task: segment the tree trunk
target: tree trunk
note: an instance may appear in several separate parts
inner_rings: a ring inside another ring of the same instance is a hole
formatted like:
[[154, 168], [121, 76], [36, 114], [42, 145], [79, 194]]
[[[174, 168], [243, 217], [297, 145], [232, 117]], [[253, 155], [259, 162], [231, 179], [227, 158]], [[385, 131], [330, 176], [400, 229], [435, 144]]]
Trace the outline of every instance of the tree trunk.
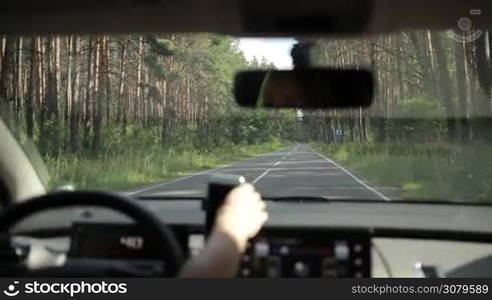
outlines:
[[35, 100], [40, 98], [38, 85], [39, 86], [40, 81], [39, 79], [38, 66], [38, 57], [39, 47], [38, 38], [32, 37], [31, 40], [31, 52], [30, 73], [29, 90], [29, 94], [26, 98], [26, 105], [25, 103], [26, 111], [25, 115], [26, 129], [26, 133], [29, 138], [32, 139], [34, 138], [34, 127], [35, 117], [34, 119], [35, 111], [35, 104], [38, 102]]
[[440, 99], [444, 106], [446, 110], [447, 120], [447, 138], [450, 143], [456, 140], [457, 133], [458, 131], [457, 124], [455, 120], [456, 114], [454, 101], [449, 70], [447, 59], [447, 53], [443, 45], [442, 38], [438, 33], [432, 32], [431, 35], [432, 43], [435, 51], [434, 52], [437, 64], [437, 68], [439, 77], [439, 91]]
[[2, 60], [2, 66], [0, 76], [0, 111], [5, 119], [7, 124], [11, 124], [13, 120], [11, 103], [13, 99], [12, 98], [12, 84], [14, 81], [14, 53], [15, 41], [14, 37], [9, 35], [6, 37], [4, 54]]
[[95, 108], [94, 129], [94, 133], [92, 146], [92, 150], [95, 152], [100, 148], [101, 144], [101, 130], [103, 118], [104, 104], [106, 100], [105, 89], [106, 83], [105, 81], [106, 77], [103, 71], [105, 68], [105, 58], [104, 60], [106, 38], [103, 36], [97, 39], [96, 45], [95, 66], [96, 64], [94, 77], [96, 78], [95, 91], [96, 99]]
[[47, 64], [48, 69], [47, 72], [47, 90], [45, 98], [45, 102], [47, 107], [45, 120], [49, 122], [56, 121], [58, 117], [58, 86], [57, 77], [56, 56], [56, 52], [54, 39], [50, 37], [47, 41], [46, 45]]
[[79, 60], [78, 55], [79, 57], [78, 36], [73, 36], [71, 45], [72, 47], [72, 62], [75, 67], [74, 71], [74, 75], [70, 83], [71, 96], [72, 102], [70, 113], [70, 147], [72, 152], [76, 152], [80, 147], [79, 137], [80, 125], [80, 118], [81, 102], [79, 98], [80, 73], [77, 68]]
[[476, 104], [478, 114], [488, 116], [492, 116], [492, 40], [491, 42], [492, 36], [491, 32], [487, 32], [474, 42], [475, 46], [475, 55], [476, 69], [480, 85], [487, 96], [488, 97], [484, 101], [480, 99], [476, 99], [477, 103]]
[[93, 58], [93, 39], [94, 38], [90, 37], [88, 42], [87, 59], [87, 72], [85, 92], [86, 91], [85, 97], [84, 120], [84, 140], [88, 142], [89, 138], [91, 129], [92, 117], [92, 106], [91, 104], [94, 93], [93, 89], [95, 80], [93, 73], [93, 67], [94, 63]]
[[[74, 64], [73, 61], [73, 41], [74, 37], [69, 35], [66, 39], [67, 58], [66, 71], [66, 78], [65, 97], [64, 116], [64, 120], [66, 125], [68, 125], [70, 121], [70, 113], [72, 110], [73, 105], [72, 92], [72, 69]], [[76, 69], [76, 64], [75, 67]]]
[[109, 41], [108, 37], [104, 37], [103, 62], [103, 68], [105, 83], [104, 87], [105, 89], [105, 102], [103, 103], [105, 107], [105, 120], [104, 124], [109, 127], [111, 119], [111, 92], [110, 69], [110, 56]]
[[458, 100], [460, 113], [463, 115], [459, 118], [460, 126], [460, 131], [459, 133], [460, 141], [467, 141], [469, 138], [468, 133], [468, 119], [469, 115], [467, 101], [467, 84], [465, 67], [466, 63], [464, 49], [464, 42], [455, 42], [454, 45], [455, 49], [456, 69], [456, 80], [458, 92]]
[[432, 66], [432, 60], [429, 54], [425, 49], [429, 49], [428, 40], [424, 34], [420, 34], [416, 32], [412, 31], [408, 34], [416, 52], [416, 57], [421, 69], [422, 75], [422, 82], [424, 89], [428, 95], [433, 98], [437, 98], [437, 91], [435, 86], [436, 78]]
[[143, 57], [143, 36], [140, 36], [139, 39], [138, 49], [137, 66], [137, 79], [136, 84], [135, 101], [134, 120], [135, 122], [139, 122], [141, 121], [139, 117], [141, 117], [140, 109], [141, 107], [140, 102], [142, 101], [141, 96], [142, 71]]
[[[120, 51], [120, 74], [119, 79], [120, 77], [118, 92], [118, 97], [117, 101], [118, 105], [117, 110], [117, 123], [120, 123], [121, 120], [125, 120], [123, 123], [125, 123], [126, 123], [126, 110], [125, 88], [127, 57], [127, 48], [126, 41], [122, 43]], [[127, 125], [124, 124], [123, 128]]]
[[17, 41], [16, 66], [16, 74], [15, 97], [15, 120], [16, 124], [20, 124], [19, 120], [22, 110], [24, 100], [23, 77], [23, 38], [19, 37]]

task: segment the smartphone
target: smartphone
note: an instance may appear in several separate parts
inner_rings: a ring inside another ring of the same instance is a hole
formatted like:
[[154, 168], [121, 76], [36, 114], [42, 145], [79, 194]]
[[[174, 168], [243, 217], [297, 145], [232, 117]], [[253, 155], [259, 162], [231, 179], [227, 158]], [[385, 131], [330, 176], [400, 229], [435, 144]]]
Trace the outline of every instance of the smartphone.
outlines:
[[245, 177], [237, 175], [217, 173], [209, 176], [208, 195], [203, 204], [203, 208], [206, 213], [206, 224], [205, 228], [207, 237], [213, 227], [217, 212], [224, 202], [225, 198], [230, 191], [236, 187], [246, 182]]

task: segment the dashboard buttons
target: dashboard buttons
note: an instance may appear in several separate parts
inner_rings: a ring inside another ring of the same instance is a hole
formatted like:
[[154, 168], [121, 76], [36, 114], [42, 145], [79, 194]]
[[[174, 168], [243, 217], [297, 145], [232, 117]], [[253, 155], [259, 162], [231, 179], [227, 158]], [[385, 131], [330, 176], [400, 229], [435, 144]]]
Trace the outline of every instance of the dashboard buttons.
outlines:
[[348, 245], [347, 242], [341, 241], [337, 241], [336, 240], [334, 249], [335, 255], [336, 258], [341, 261], [345, 261], [349, 259], [349, 256], [350, 250]]
[[363, 261], [362, 260], [361, 258], [356, 258], [354, 261], [355, 266], [359, 266], [358, 267], [362, 266]]
[[268, 256], [270, 250], [269, 248], [269, 244], [265, 242], [261, 241], [255, 244], [255, 255], [259, 257], [264, 257]]
[[281, 277], [281, 258], [276, 256], [269, 256], [266, 260], [266, 276], [271, 278], [280, 277]]
[[321, 268], [321, 276], [324, 277], [329, 277], [333, 278], [338, 276], [337, 267], [337, 261], [335, 257], [326, 257], [322, 259]]
[[362, 258], [359, 257], [354, 260], [354, 265], [356, 265], [358, 267], [362, 266]]
[[295, 234], [289, 231], [279, 229], [270, 231], [264, 231], [256, 238], [251, 241], [251, 245], [241, 259], [241, 268], [238, 275], [245, 277], [255, 277], [278, 278], [283, 277], [298, 278], [319, 277], [317, 278], [360, 277], [369, 276], [371, 267], [370, 244], [367, 233], [355, 231], [344, 234], [334, 231], [322, 231], [299, 232]]
[[244, 277], [249, 277], [251, 274], [251, 272], [249, 268], [243, 268], [241, 271], [241, 276]]
[[348, 277], [349, 275], [349, 270], [347, 266], [339, 266], [337, 269], [337, 274], [338, 272], [337, 276], [340, 277]]
[[280, 254], [284, 255], [288, 255], [290, 252], [290, 250], [288, 246], [282, 246], [280, 249]]
[[309, 265], [304, 262], [300, 261], [298, 261], [294, 263], [294, 272], [295, 276], [300, 277], [305, 277], [309, 276], [310, 270]]
[[330, 269], [335, 267], [337, 263], [337, 261], [335, 257], [325, 257], [327, 258], [323, 258], [322, 263], [322, 269]]
[[323, 270], [322, 275], [322, 277], [333, 278], [338, 277], [338, 271], [335, 269], [325, 269], [327, 270]]

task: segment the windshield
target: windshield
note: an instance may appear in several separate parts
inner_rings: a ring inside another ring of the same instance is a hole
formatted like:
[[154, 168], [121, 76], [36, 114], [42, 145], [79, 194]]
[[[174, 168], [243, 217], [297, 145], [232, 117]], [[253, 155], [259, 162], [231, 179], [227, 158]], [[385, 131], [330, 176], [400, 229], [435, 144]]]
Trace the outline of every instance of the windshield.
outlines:
[[356, 66], [373, 69], [377, 87], [374, 104], [368, 109], [318, 111], [242, 109], [236, 105], [231, 92], [235, 72], [247, 69], [292, 69], [289, 53], [292, 45], [303, 40], [287, 39], [246, 39], [208, 34], [183, 34], [32, 36], [0, 36], [0, 99], [3, 117], [21, 142], [34, 140], [50, 173], [50, 189], [69, 183], [80, 189], [120, 191], [133, 196], [192, 197], [205, 195], [208, 176], [217, 172], [242, 175], [255, 184], [265, 198], [306, 196], [334, 199], [490, 202], [492, 196], [491, 105], [490, 86], [491, 52], [490, 35], [481, 31], [468, 36], [462, 32], [413, 31], [367, 38], [339, 39], [318, 39], [312, 53], [313, 62], [318, 66], [347, 68]]

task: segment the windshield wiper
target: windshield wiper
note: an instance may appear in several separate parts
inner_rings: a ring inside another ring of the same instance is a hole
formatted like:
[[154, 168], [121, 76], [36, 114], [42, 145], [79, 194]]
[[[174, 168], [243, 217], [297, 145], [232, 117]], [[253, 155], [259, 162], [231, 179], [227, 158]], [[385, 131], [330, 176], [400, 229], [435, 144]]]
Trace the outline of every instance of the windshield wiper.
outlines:
[[318, 203], [322, 202], [324, 203], [334, 201], [331, 199], [323, 197], [305, 196], [286, 196], [284, 197], [263, 197], [263, 199], [267, 201], [278, 202], [285, 202], [306, 203]]
[[[492, 206], [492, 203], [482, 202], [463, 202], [448, 200], [431, 200], [427, 199], [417, 200], [406, 200], [396, 199], [389, 201], [377, 199], [360, 199], [332, 198], [321, 196], [297, 196], [269, 197], [265, 196], [262, 198], [266, 201], [274, 202], [295, 203], [366, 203], [381, 203], [404, 204], [421, 204], [444, 205], [469, 206], [484, 206], [488, 207]], [[206, 196], [194, 196], [190, 197], [184, 196], [165, 196], [154, 195], [150, 196], [138, 196], [135, 198], [142, 200], [153, 200], [176, 201], [181, 201], [185, 200], [192, 201], [202, 201], [206, 199]]]
[[312, 196], [288, 196], [284, 197], [263, 197], [264, 200], [274, 202], [281, 202], [304, 203], [366, 203], [381, 203], [404, 204], [420, 204], [445, 205], [468, 206], [484, 206], [488, 207], [492, 206], [492, 203], [478, 202], [464, 202], [445, 200], [405, 200], [397, 199], [389, 201], [377, 199], [349, 199], [331, 198], [320, 196], [316, 197]]
[[382, 203], [395, 202], [393, 201], [389, 201], [377, 199], [355, 199], [339, 198], [335, 198], [320, 196], [288, 196], [284, 197], [263, 197], [264, 200], [274, 202], [282, 202], [305, 203], [362, 203]]
[[141, 200], [155, 200], [174, 201], [181, 201], [185, 200], [190, 201], [198, 201], [206, 199], [206, 196], [165, 196], [155, 195], [147, 196], [143, 195], [145, 196], [134, 196], [134, 198]]

